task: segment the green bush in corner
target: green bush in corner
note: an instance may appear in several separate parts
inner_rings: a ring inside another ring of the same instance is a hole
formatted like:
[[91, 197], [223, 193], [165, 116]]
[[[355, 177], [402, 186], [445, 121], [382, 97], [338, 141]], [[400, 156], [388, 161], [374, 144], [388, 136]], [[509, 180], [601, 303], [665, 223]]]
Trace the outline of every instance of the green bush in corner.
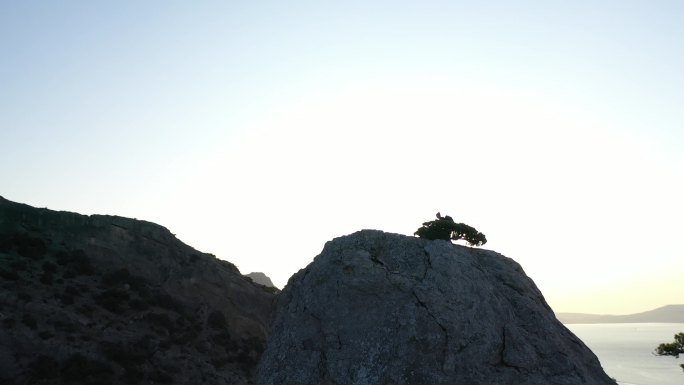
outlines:
[[432, 240], [465, 240], [470, 246], [480, 246], [485, 244], [487, 240], [484, 234], [472, 227], [462, 223], [455, 223], [453, 219], [449, 216], [442, 217], [438, 211], [436, 220], [425, 222], [414, 234], [421, 238]]
[[[684, 354], [684, 333], [679, 333], [674, 336], [674, 343], [663, 343], [658, 346], [655, 351], [655, 354], [661, 356], [673, 356], [678, 359], [680, 354]], [[684, 369], [684, 364], [681, 364], [682, 369]]]

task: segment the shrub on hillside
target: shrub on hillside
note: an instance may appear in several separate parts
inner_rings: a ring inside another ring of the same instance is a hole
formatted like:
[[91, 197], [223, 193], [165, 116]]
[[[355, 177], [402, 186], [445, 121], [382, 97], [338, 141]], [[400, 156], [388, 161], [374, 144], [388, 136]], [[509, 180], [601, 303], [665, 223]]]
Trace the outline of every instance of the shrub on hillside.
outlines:
[[175, 312], [183, 315], [184, 309], [181, 303], [168, 294], [160, 292], [151, 297], [148, 301], [151, 305], [155, 305]]
[[15, 281], [19, 279], [20, 278], [19, 276], [15, 271], [3, 269], [0, 269], [0, 277], [1, 277], [6, 280], [11, 281]]
[[213, 310], [209, 315], [207, 321], [208, 324], [211, 328], [218, 329], [224, 328], [226, 325], [226, 320], [224, 314], [218, 310]]
[[57, 271], [57, 266], [51, 262], [47, 261], [44, 261], [41, 267], [44, 272], [52, 273], [56, 273]]
[[168, 331], [169, 333], [175, 331], [175, 325], [173, 321], [168, 314], [164, 313], [149, 313], [145, 315], [144, 320], [151, 324], [153, 326], [159, 331], [165, 332]]
[[67, 272], [64, 274], [65, 278], [72, 278], [77, 275], [89, 275], [93, 274], [94, 270], [90, 259], [84, 251], [79, 249], [68, 252], [64, 251], [61, 251], [56, 254], [56, 260], [59, 265], [67, 267]]
[[52, 273], [46, 271], [42, 273], [40, 277], [40, 282], [46, 285], [50, 286], [52, 285], [54, 281], [54, 277]]
[[41, 355], [34, 359], [28, 366], [27, 373], [30, 379], [37, 380], [46, 380], [53, 379], [58, 377], [60, 373], [59, 365], [55, 359], [51, 357], [45, 355]]
[[125, 285], [129, 285], [129, 287], [136, 291], [141, 295], [146, 295], [148, 291], [147, 282], [144, 278], [131, 274], [126, 267], [118, 270], [104, 274], [101, 279], [101, 281], [105, 286], [110, 287]]
[[79, 353], [75, 353], [66, 360], [63, 364], [61, 370], [62, 379], [68, 382], [77, 382], [98, 383], [103, 384], [108, 383], [114, 373], [114, 372], [111, 366], [103, 362], [90, 359]]
[[37, 326], [37, 321], [33, 315], [29, 314], [24, 314], [22, 318], [22, 323], [28, 327], [33, 330], [36, 330]]
[[112, 289], [108, 289], [96, 296], [95, 297], [97, 304], [113, 313], [117, 313], [123, 311], [123, 305], [129, 301], [129, 297], [128, 293], [122, 290]]
[[47, 250], [47, 247], [44, 241], [38, 238], [32, 236], [26, 233], [17, 233], [13, 235], [11, 242], [13, 243], [14, 247], [21, 256], [26, 257], [32, 259], [41, 259], [45, 254]]

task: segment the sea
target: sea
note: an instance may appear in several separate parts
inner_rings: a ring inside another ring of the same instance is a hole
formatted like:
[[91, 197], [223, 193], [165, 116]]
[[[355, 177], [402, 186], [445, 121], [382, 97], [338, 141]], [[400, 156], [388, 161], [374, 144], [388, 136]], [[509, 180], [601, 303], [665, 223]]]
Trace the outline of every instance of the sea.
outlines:
[[598, 358], [607, 374], [618, 381], [622, 385], [684, 385], [684, 371], [680, 366], [684, 361], [684, 354], [678, 359], [668, 356], [657, 356], [653, 353], [658, 344], [673, 342], [675, 333], [684, 332], [684, 323], [644, 323], [636, 324], [623, 323], [619, 324], [571, 324], [565, 325], [589, 347]]

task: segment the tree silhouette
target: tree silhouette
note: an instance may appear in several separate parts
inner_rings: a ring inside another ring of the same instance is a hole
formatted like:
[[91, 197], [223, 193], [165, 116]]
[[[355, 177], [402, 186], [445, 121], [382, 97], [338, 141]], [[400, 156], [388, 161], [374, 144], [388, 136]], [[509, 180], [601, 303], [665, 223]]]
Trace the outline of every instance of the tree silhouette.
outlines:
[[463, 223], [455, 223], [453, 219], [449, 216], [442, 217], [438, 211], [436, 220], [425, 222], [414, 234], [422, 238], [432, 240], [465, 240], [470, 246], [479, 246], [484, 245], [487, 241], [485, 235], [474, 228]]
[[[684, 354], [684, 333], [675, 334], [673, 343], [663, 343], [658, 346], [655, 350], [655, 354], [661, 356], [673, 356], [678, 359], [680, 354]], [[684, 364], [681, 364], [682, 369], [684, 369]]]

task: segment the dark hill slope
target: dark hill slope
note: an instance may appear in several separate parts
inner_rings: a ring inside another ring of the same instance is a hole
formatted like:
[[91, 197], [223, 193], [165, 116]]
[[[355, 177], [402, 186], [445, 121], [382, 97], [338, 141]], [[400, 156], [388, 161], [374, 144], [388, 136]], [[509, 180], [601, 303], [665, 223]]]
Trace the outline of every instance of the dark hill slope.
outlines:
[[257, 361], [264, 347], [275, 290], [263, 287], [242, 276], [234, 265], [198, 251], [180, 241], [164, 227], [148, 222], [113, 216], [93, 215], [89, 216], [35, 208], [0, 198], [0, 383], [5, 384], [199, 384], [250, 384]]

